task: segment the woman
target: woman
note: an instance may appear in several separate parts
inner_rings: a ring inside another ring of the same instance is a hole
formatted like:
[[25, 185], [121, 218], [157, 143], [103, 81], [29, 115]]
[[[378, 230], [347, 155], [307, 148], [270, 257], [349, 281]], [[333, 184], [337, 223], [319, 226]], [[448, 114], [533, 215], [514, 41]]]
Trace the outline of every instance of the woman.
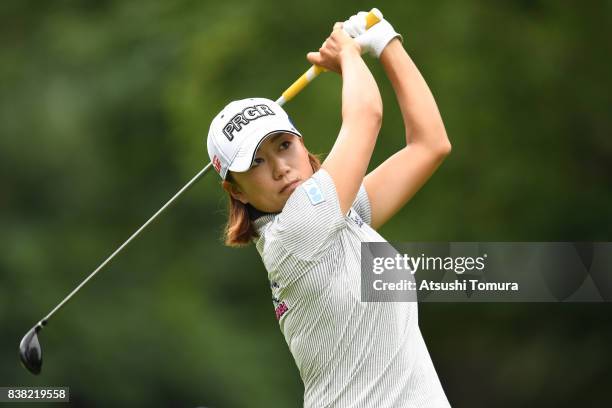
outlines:
[[[450, 151], [450, 144], [433, 97], [424, 80], [402, 46], [401, 38], [385, 19], [365, 32], [365, 13], [360, 13], [343, 24], [338, 22], [318, 52], [307, 53], [307, 60], [342, 75], [342, 125], [333, 148], [322, 164], [306, 149], [302, 137], [279, 105], [267, 99], [255, 98], [232, 102], [213, 120], [208, 137], [208, 152], [230, 198], [230, 211], [226, 234], [226, 245], [239, 246], [254, 241], [268, 272], [277, 319], [297, 365], [305, 387], [304, 407], [444, 407], [449, 406], [418, 327], [416, 302], [360, 302], [360, 243], [368, 241], [385, 241], [376, 231], [400, 210], [433, 173]], [[382, 101], [375, 81], [361, 57], [361, 52], [368, 52], [379, 58], [396, 93], [405, 124], [406, 146], [366, 175], [367, 169], [382, 122]]]

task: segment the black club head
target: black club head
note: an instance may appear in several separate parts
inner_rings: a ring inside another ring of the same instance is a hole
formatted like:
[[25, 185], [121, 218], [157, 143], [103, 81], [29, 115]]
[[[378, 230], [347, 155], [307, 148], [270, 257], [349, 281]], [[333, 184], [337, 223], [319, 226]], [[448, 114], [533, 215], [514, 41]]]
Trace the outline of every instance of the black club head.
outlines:
[[41, 372], [42, 362], [42, 351], [37, 334], [42, 329], [43, 325], [39, 323], [26, 333], [26, 334], [20, 342], [19, 351], [21, 361], [25, 368], [33, 374], [37, 375]]

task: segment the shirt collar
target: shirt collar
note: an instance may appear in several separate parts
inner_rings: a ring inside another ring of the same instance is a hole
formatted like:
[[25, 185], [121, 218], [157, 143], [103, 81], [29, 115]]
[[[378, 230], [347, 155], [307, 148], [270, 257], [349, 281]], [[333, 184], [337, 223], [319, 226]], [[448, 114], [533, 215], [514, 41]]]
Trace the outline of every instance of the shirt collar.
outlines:
[[273, 218], [278, 214], [274, 213], [269, 213], [261, 211], [247, 203], [246, 206], [249, 217], [254, 223], [255, 229], [259, 232], [260, 229], [269, 222], [273, 220]]
[[255, 228], [258, 233], [265, 225], [272, 221], [277, 214], [272, 213], [268, 213], [254, 220], [254, 224]]

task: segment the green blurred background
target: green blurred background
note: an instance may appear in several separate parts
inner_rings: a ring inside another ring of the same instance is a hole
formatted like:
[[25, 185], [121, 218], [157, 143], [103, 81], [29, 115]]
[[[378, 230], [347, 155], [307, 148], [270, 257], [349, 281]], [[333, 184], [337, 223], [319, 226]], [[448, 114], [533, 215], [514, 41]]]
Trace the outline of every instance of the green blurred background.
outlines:
[[[434, 93], [454, 151], [424, 189], [380, 232], [392, 241], [533, 241], [612, 240], [611, 92], [611, 1], [573, 2], [541, 1], [338, 2], [142, 1], [10, 1], [0, 3], [0, 386], [70, 386], [73, 406], [300, 407], [303, 391], [299, 376], [274, 316], [266, 274], [255, 249], [228, 249], [220, 242], [226, 203], [216, 174], [202, 180], [63, 309], [40, 336], [44, 351], [43, 375], [34, 378], [19, 365], [16, 348], [22, 336], [185, 183], [208, 162], [204, 141], [211, 118], [230, 100], [252, 96], [275, 98], [308, 67], [304, 54], [319, 47], [334, 23], [376, 5], [404, 36], [404, 44]], [[610, 304], [421, 304], [420, 325], [449, 400], [455, 406], [608, 406], [612, 372]], [[340, 77], [326, 73], [286, 107], [313, 152], [327, 153], [340, 127]], [[368, 59], [384, 99], [385, 119], [371, 168], [403, 145], [403, 127], [392, 89], [376, 61]]]

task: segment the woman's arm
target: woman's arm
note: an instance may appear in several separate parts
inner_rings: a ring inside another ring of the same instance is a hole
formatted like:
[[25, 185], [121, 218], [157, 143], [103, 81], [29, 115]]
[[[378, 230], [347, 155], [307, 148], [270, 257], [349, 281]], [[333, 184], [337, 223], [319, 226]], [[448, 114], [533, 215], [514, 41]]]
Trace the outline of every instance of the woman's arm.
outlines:
[[310, 62], [341, 73], [343, 82], [342, 89], [342, 125], [334, 146], [322, 165], [334, 181], [338, 195], [342, 212], [346, 214], [354, 201], [368, 167], [382, 121], [382, 102], [376, 82], [360, 55], [360, 46], [341, 29], [341, 24], [337, 22], [331, 35], [325, 42], [318, 53], [309, 53], [308, 58]]
[[372, 215], [372, 228], [379, 228], [404, 206], [431, 176], [452, 149], [445, 130], [444, 125], [433, 96], [422, 76], [398, 39], [394, 39], [386, 47], [380, 56], [380, 60], [393, 87], [401, 110], [405, 126], [406, 146], [388, 159], [366, 176], [364, 183], [370, 200]]

